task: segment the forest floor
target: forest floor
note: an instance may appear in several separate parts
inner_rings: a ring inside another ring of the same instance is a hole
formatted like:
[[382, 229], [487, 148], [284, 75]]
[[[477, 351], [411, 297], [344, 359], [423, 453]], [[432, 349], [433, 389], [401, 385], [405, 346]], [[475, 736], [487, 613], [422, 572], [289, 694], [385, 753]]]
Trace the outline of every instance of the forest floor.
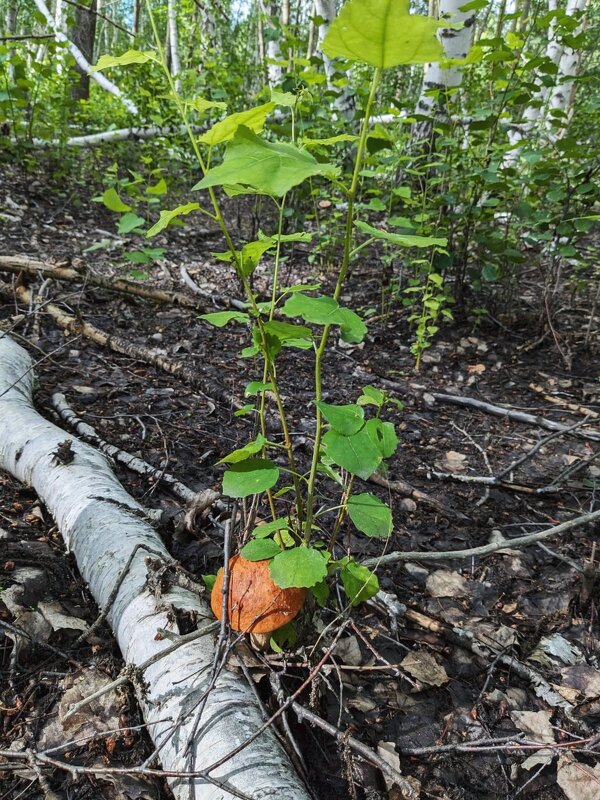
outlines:
[[[600, 796], [600, 758], [597, 733], [600, 716], [600, 579], [592, 561], [599, 527], [584, 526], [540, 543], [479, 558], [396, 563], [379, 569], [380, 585], [414, 613], [394, 621], [386, 610], [368, 604], [355, 610], [346, 634], [302, 703], [345, 733], [350, 733], [387, 757], [394, 743], [402, 772], [420, 783], [422, 798], [478, 800], [500, 798], [591, 800]], [[382, 316], [380, 265], [364, 260], [351, 275], [343, 302], [354, 309], [375, 308], [364, 345], [332, 344], [323, 370], [327, 402], [354, 402], [365, 383], [389, 390], [405, 407], [390, 414], [401, 441], [386, 478], [404, 481], [429, 496], [431, 502], [371, 484], [366, 488], [391, 503], [396, 527], [385, 550], [448, 551], [484, 545], [500, 534], [508, 539], [543, 529], [597, 508], [600, 477], [599, 420], [585, 411], [600, 412], [598, 339], [587, 336], [592, 305], [580, 297], [573, 309], [566, 294], [557, 326], [572, 363], [567, 369], [550, 335], [536, 345], [535, 294], [515, 300], [517, 321], [485, 319], [445, 325], [416, 372], [406, 312], [395, 301]], [[0, 300], [0, 317], [36, 360], [38, 411], [54, 421], [51, 394], [62, 391], [75, 412], [107, 441], [172, 474], [193, 489], [219, 488], [222, 469], [215, 462], [253, 436], [251, 418], [234, 416], [234, 402], [243, 403], [246, 383], [258, 377], [252, 362], [238, 356], [248, 337], [244, 327], [211, 328], [189, 309], [153, 303], [88, 286], [53, 282], [44, 285], [45, 297], [96, 326], [186, 365], [202, 378], [203, 393], [155, 367], [97, 345], [76, 332], [64, 333], [42, 309], [35, 314], [16, 298]], [[133, 693], [112, 694], [74, 719], [68, 736], [57, 726], [60, 706], [120, 670], [120, 653], [106, 626], [86, 642], [73, 644], [98, 613], [47, 511], [31, 489], [0, 473], [0, 749], [58, 747], [67, 737], [75, 743], [57, 753], [70, 764], [88, 767], [136, 766], [150, 751]], [[82, 252], [115, 226], [108, 212], [94, 205], [79, 208], [15, 166], [0, 176], [0, 205], [12, 218], [2, 224], [2, 255], [26, 255], [52, 265], [86, 266], [98, 274], [123, 276], [128, 270], [108, 251]], [[316, 799], [386, 797], [378, 772], [354, 754], [343, 738], [339, 741], [289, 715], [288, 723]], [[164, 784], [144, 775], [77, 775], [49, 768], [40, 776], [29, 766], [16, 767], [0, 759], [0, 800], [47, 798], [50, 787], [62, 798], [169, 798]], [[165, 233], [165, 259], [148, 268], [150, 285], [190, 293], [180, 276], [181, 265], [204, 292], [239, 297], [235, 280], [209, 254], [221, 246], [210, 230], [199, 234], [192, 225]], [[291, 350], [279, 370], [300, 462], [311, 456], [312, 382], [309, 357]], [[216, 511], [185, 541], [167, 524], [162, 532], [173, 554], [195, 575], [216, 573], [222, 558], [223, 534]], [[308, 625], [286, 665], [280, 657], [246, 653], [250, 669], [268, 709], [277, 708], [269, 683], [269, 670], [282, 670], [284, 691], [293, 690], [308, 673], [315, 633]], [[467, 396], [579, 428], [553, 438], [547, 429], [436, 400], [435, 393]], [[116, 465], [117, 474], [133, 497], [176, 518], [181, 504], [161, 485]], [[331, 275], [308, 265], [300, 249], [286, 263], [282, 281], [331, 283]], [[344, 532], [344, 544], [358, 559], [381, 554], [382, 542]], [[495, 475], [527, 452], [529, 457], [499, 486], [460, 480]], [[257, 289], [267, 282], [269, 264], [256, 277]], [[8, 285], [16, 278], [0, 268], [0, 278]], [[31, 275], [23, 280], [38, 290], [42, 282]]]

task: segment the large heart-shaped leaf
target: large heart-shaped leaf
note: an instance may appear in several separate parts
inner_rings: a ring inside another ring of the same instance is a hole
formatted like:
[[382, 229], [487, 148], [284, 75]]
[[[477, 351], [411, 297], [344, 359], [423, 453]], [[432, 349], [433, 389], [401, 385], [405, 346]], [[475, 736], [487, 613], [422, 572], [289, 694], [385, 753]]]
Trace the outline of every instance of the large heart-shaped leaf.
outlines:
[[338, 465], [355, 475], [366, 480], [372, 475], [382, 461], [382, 455], [364, 426], [360, 431], [350, 436], [345, 436], [334, 430], [328, 431], [323, 438], [323, 443], [326, 449], [326, 454]]
[[364, 410], [360, 406], [355, 404], [341, 405], [334, 405], [326, 403], [322, 401], [317, 401], [316, 405], [332, 428], [343, 435], [352, 435], [358, 432], [364, 426]]
[[270, 566], [270, 571], [273, 581], [281, 588], [295, 587], [300, 588], [310, 588], [321, 582], [327, 575], [327, 561], [321, 552], [313, 548], [299, 546], [282, 552], [275, 556]]
[[387, 68], [402, 64], [434, 62], [444, 58], [444, 49], [436, 37], [437, 30], [449, 24], [432, 18], [409, 14], [409, 0], [351, 0], [342, 7], [339, 15], [332, 23], [322, 46], [323, 52], [331, 58], [339, 56], [368, 63], [378, 68]]
[[258, 136], [245, 126], [241, 126], [227, 148], [222, 163], [207, 172], [203, 179], [192, 188], [201, 189], [219, 185], [242, 185], [271, 196], [283, 196], [292, 188], [312, 176], [321, 175], [335, 177], [339, 170], [335, 165], [319, 163], [311, 154], [291, 144], [269, 142]]
[[242, 498], [255, 494], [259, 494], [273, 487], [279, 478], [279, 470], [274, 463], [267, 459], [249, 459], [233, 465], [226, 471], [223, 477], [223, 493], [229, 497]]
[[323, 296], [314, 297], [298, 292], [290, 297], [283, 306], [282, 311], [286, 316], [293, 317], [299, 316], [307, 322], [324, 325], [339, 325], [341, 329], [341, 337], [345, 342], [357, 343], [362, 341], [367, 330], [366, 326], [360, 317], [352, 310], [340, 307], [338, 303], [331, 297]]
[[369, 493], [352, 495], [347, 505], [348, 515], [358, 530], [370, 537], [385, 538], [389, 536], [393, 527], [392, 515], [389, 507], [375, 496]]

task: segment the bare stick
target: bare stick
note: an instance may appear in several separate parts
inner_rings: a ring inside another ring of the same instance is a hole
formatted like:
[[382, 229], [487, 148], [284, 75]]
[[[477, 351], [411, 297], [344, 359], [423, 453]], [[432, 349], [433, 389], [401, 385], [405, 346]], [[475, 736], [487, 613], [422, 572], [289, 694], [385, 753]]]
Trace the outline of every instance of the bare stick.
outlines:
[[365, 559], [361, 563], [366, 566], [371, 567], [404, 561], [432, 561], [461, 559], [473, 556], [484, 556], [508, 548], [520, 548], [556, 535], [561, 535], [567, 532], [600, 519], [600, 509], [572, 519], [546, 530], [503, 541], [468, 549], [449, 551], [431, 552], [409, 551], [396, 551], [374, 558]]
[[[437, 402], [447, 403], [476, 409], [496, 416], [505, 417], [517, 422], [533, 425], [555, 431], [568, 432], [568, 426], [525, 412], [514, 410], [477, 400], [474, 398], [434, 393], [432, 395]], [[600, 441], [600, 433], [592, 431], [576, 431], [575, 435], [580, 438]]]
[[350, 747], [354, 751], [360, 755], [367, 761], [376, 766], [386, 777], [395, 782], [406, 798], [417, 797], [416, 790], [408, 778], [403, 776], [375, 752], [372, 748], [355, 738], [344, 733], [333, 725], [295, 701], [290, 705], [301, 723], [305, 721], [318, 727], [333, 737], [339, 742]]

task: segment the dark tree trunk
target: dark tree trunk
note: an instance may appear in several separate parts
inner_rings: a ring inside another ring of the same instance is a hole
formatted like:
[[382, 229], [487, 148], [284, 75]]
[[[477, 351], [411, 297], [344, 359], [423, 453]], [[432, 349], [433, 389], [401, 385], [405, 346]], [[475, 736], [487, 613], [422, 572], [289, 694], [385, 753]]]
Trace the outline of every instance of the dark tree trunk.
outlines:
[[[97, 0], [80, 0], [80, 4], [75, 7], [75, 20], [72, 35], [72, 41], [81, 51], [88, 62], [93, 63], [96, 23]], [[76, 70], [79, 74], [79, 78], [72, 88], [71, 93], [73, 100], [89, 100], [90, 82], [89, 76], [76, 66]], [[83, 8], [84, 2], [87, 7]]]

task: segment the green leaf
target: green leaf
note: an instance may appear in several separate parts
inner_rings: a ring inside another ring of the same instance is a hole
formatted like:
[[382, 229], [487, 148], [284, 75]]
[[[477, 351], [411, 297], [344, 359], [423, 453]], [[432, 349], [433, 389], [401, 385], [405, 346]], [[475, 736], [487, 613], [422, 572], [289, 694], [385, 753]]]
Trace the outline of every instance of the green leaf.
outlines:
[[319, 607], [323, 608], [326, 604], [329, 597], [330, 593], [329, 587], [326, 581], [321, 581], [312, 587], [311, 591]]
[[126, 212], [121, 218], [119, 222], [118, 229], [118, 234], [127, 234], [145, 224], [145, 220], [141, 217], [131, 212]]
[[255, 404], [247, 404], [238, 410], [234, 412], [234, 416], [239, 417], [245, 416], [251, 414], [255, 409]]
[[389, 422], [383, 422], [378, 419], [372, 419], [367, 421], [365, 427], [367, 432], [378, 449], [383, 458], [390, 458], [394, 453], [398, 445], [398, 440], [394, 425]]
[[145, 194], [153, 196], [160, 196], [164, 195], [167, 191], [167, 184], [164, 178], [160, 178], [158, 182], [154, 185], [146, 187]]
[[385, 538], [389, 536], [393, 528], [392, 514], [388, 506], [386, 505], [374, 495], [369, 493], [352, 495], [347, 505], [348, 515], [358, 530], [370, 537], [379, 538]]
[[293, 108], [295, 107], [298, 99], [297, 96], [290, 92], [282, 92], [275, 89], [271, 89], [271, 101], [280, 106], [288, 107]]
[[234, 319], [237, 322], [247, 322], [249, 319], [249, 315], [238, 311], [222, 311], [220, 312], [213, 312], [201, 315], [199, 315], [199, 318], [204, 320], [215, 327], [222, 328], [229, 322]]
[[260, 433], [255, 440], [247, 444], [243, 447], [235, 450], [216, 463], [236, 463], [241, 462], [261, 451], [267, 442], [267, 439]]
[[435, 34], [440, 27], [448, 27], [448, 22], [439, 22], [431, 18], [409, 14], [409, 0], [350, 0], [342, 8], [338, 16], [332, 23], [322, 45], [323, 52], [331, 58], [339, 56], [368, 63], [378, 68], [387, 68], [402, 64], [434, 62], [443, 58], [444, 51]]
[[269, 334], [274, 336], [282, 342], [306, 338], [312, 338], [312, 332], [310, 328], [305, 327], [275, 320], [271, 320], [263, 325], [264, 330]]
[[379, 408], [381, 408], [385, 402], [386, 396], [384, 392], [371, 385], [367, 385], [362, 390], [363, 394], [357, 400], [358, 404], [362, 406], [369, 405], [374, 405]]
[[115, 188], [111, 187], [104, 192], [101, 198], [102, 203], [111, 211], [122, 213], [123, 212], [130, 212], [133, 208], [122, 201]]
[[[212, 146], [227, 141], [233, 137], [240, 126], [244, 126], [256, 133], [262, 131], [267, 116], [277, 105], [273, 102], [269, 102], [262, 105], [240, 112], [234, 113], [225, 117], [210, 128], [206, 133], [199, 137], [199, 141]], [[237, 181], [233, 180], [229, 183], [237, 183]]]
[[91, 68], [90, 72], [94, 72], [117, 66], [126, 66], [132, 64], [143, 64], [151, 61], [156, 63], [160, 63], [158, 58], [152, 51], [145, 51], [129, 50], [119, 56], [102, 55], [99, 59], [97, 64]]
[[250, 541], [241, 549], [240, 553], [242, 557], [249, 561], [258, 561], [270, 559], [282, 551], [278, 544], [271, 539], [254, 539]]
[[340, 335], [342, 340], [348, 343], [361, 343], [368, 329], [365, 324], [358, 314], [350, 309], [346, 308], [340, 308], [338, 317], [341, 328]]
[[323, 138], [304, 138], [302, 141], [303, 146], [309, 149], [313, 147], [317, 148], [331, 146], [343, 142], [357, 141], [359, 137], [353, 134], [339, 134], [334, 136]]
[[429, 237], [405, 234], [392, 233], [372, 226], [367, 223], [360, 221], [356, 221], [355, 226], [358, 230], [374, 238], [382, 239], [405, 247], [427, 248], [432, 246], [443, 247], [447, 247], [447, 238], [437, 237]]
[[352, 561], [351, 561], [341, 569], [340, 576], [347, 596], [353, 607], [367, 600], [376, 595], [379, 590], [379, 583], [376, 575], [367, 568]]
[[339, 305], [333, 298], [324, 296], [314, 297], [306, 295], [300, 292], [296, 292], [287, 300], [282, 309], [282, 313], [290, 317], [300, 317], [306, 322], [324, 325], [331, 324], [339, 324]]
[[354, 404], [342, 405], [333, 405], [320, 401], [316, 401], [316, 405], [332, 428], [343, 435], [349, 436], [358, 432], [364, 426], [364, 410], [359, 406]]
[[193, 99], [186, 101], [186, 105], [201, 114], [213, 108], [218, 108], [225, 109], [228, 105], [224, 102], [220, 101], [208, 100], [202, 97], [197, 97]]
[[383, 459], [380, 450], [373, 441], [365, 427], [352, 436], [345, 436], [334, 430], [330, 430], [324, 435], [323, 440], [327, 455], [337, 464], [349, 472], [366, 480], [373, 474]]
[[310, 588], [321, 582], [327, 575], [327, 563], [321, 552], [313, 548], [301, 546], [284, 551], [275, 556], [270, 566], [270, 573], [273, 580], [280, 588], [301, 587]]
[[289, 526], [289, 520], [286, 518], [279, 518], [275, 520], [257, 525], [252, 533], [253, 538], [260, 539], [265, 538], [275, 531], [279, 531], [285, 529]]
[[333, 324], [341, 326], [341, 337], [344, 341], [353, 343], [362, 341], [367, 330], [366, 325], [356, 313], [349, 309], [341, 308], [333, 298], [324, 296], [312, 297], [296, 291], [284, 304], [282, 311], [286, 316], [293, 317], [299, 316], [306, 322], [324, 325], [329, 325]]
[[259, 494], [273, 487], [279, 478], [279, 470], [274, 463], [266, 459], [248, 459], [232, 466], [223, 476], [223, 492], [227, 497], [242, 498], [255, 494]]
[[319, 175], [334, 177], [340, 170], [332, 164], [323, 164], [316, 161], [313, 156], [292, 144], [268, 142], [258, 136], [245, 126], [241, 126], [227, 147], [222, 163], [208, 171], [200, 182], [193, 187], [194, 190], [214, 186], [232, 184], [240, 184], [274, 197], [282, 196], [309, 177]]
[[254, 396], [264, 391], [274, 391], [274, 386], [271, 382], [266, 383], [259, 381], [253, 381], [248, 383], [245, 390], [244, 395], [246, 397]]
[[201, 576], [205, 586], [208, 591], [211, 592], [213, 588], [216, 581], [217, 575], [208, 574]]
[[179, 216], [186, 215], [201, 207], [198, 203], [191, 202], [180, 206], [179, 206], [172, 210], [162, 210], [160, 213], [160, 219], [146, 232], [146, 237], [150, 238], [156, 235], [166, 228], [170, 224], [172, 220]]
[[293, 242], [300, 242], [307, 243], [312, 242], [313, 234], [308, 232], [298, 232], [290, 234], [275, 234], [271, 236], [267, 236], [260, 230], [258, 234], [260, 241], [270, 241], [275, 245], [278, 241], [282, 243]]

